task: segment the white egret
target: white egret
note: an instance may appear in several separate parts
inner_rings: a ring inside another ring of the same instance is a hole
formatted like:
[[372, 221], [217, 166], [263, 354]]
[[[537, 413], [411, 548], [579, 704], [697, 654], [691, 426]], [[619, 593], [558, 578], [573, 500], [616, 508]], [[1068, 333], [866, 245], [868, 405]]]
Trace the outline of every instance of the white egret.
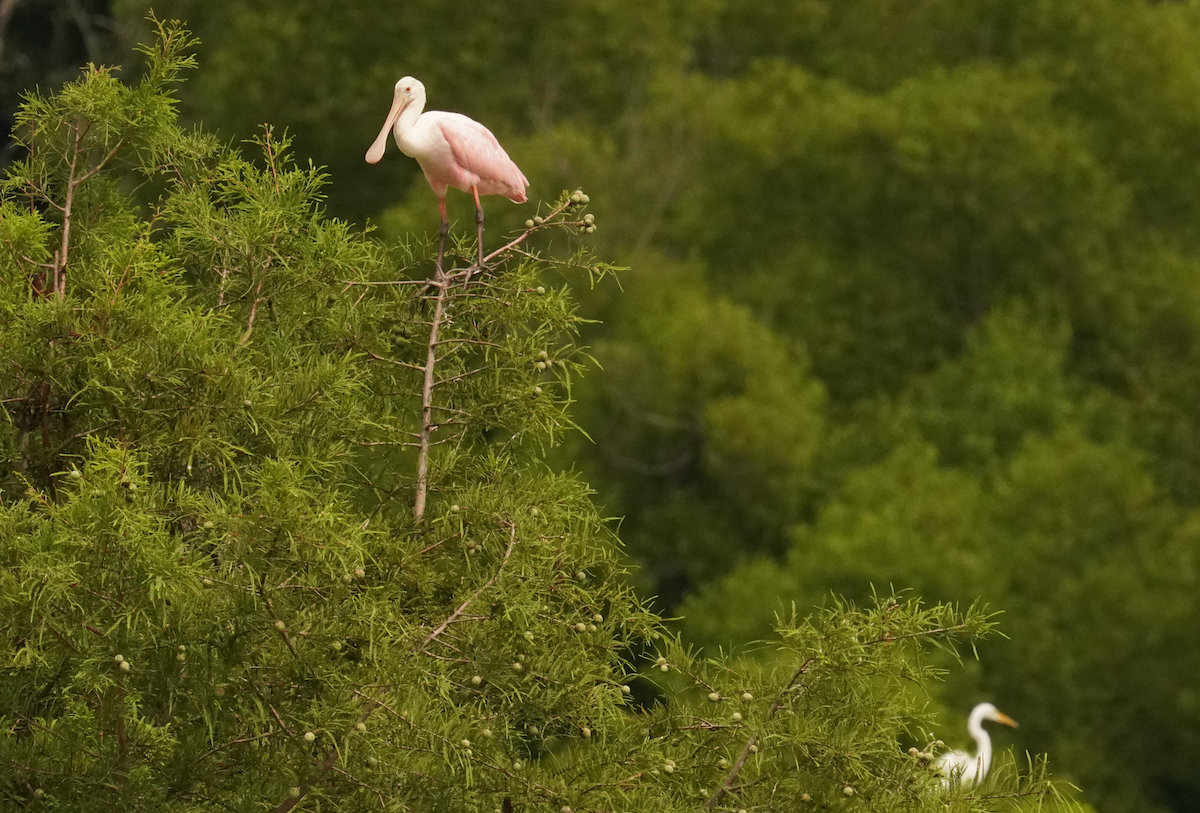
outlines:
[[968, 731], [977, 744], [977, 753], [973, 755], [965, 751], [957, 750], [947, 751], [938, 757], [936, 763], [936, 772], [943, 777], [943, 783], [950, 787], [956, 780], [964, 788], [981, 782], [987, 774], [991, 764], [993, 750], [990, 737], [983, 725], [984, 721], [995, 721], [1015, 728], [1019, 725], [1011, 718], [999, 711], [993, 704], [984, 702], [974, 707], [969, 716], [968, 723]]

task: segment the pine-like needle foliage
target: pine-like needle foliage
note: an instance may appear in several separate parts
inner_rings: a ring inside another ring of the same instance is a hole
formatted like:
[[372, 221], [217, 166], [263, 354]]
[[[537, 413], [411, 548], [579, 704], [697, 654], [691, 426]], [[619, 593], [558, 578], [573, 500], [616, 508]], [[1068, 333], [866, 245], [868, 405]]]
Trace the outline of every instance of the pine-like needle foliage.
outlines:
[[179, 129], [170, 89], [191, 62], [187, 32], [164, 23], [137, 85], [122, 85], [110, 69], [92, 67], [53, 97], [29, 96], [17, 133], [25, 154], [4, 179], [0, 220], [0, 742], [0, 806], [5, 810], [108, 811], [494, 811], [807, 810], [995, 810], [1052, 792], [1039, 770], [1020, 780], [1011, 769], [976, 793], [944, 789], [929, 771], [919, 685], [931, 676], [920, 655], [924, 647], [986, 630], [985, 616], [891, 601], [784, 624], [773, 664], [699, 661], [680, 648], [626, 585], [619, 545], [578, 479], [549, 471], [539, 453], [570, 425], [565, 412], [577, 367], [576, 316], [561, 272], [597, 275], [609, 270], [582, 254], [551, 263], [526, 247], [544, 230], [587, 231], [584, 195], [567, 196], [490, 256], [487, 271], [458, 266], [423, 286], [426, 253], [386, 246], [321, 213], [322, 173], [295, 165], [284, 140], [265, 129], [249, 160], [205, 135]]

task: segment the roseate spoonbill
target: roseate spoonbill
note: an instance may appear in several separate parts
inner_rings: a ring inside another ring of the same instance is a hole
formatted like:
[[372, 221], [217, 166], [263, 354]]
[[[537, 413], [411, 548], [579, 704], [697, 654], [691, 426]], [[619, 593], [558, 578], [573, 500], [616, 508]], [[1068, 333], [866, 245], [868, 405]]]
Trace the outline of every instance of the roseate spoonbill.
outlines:
[[973, 755], [965, 751], [949, 751], [939, 756], [936, 763], [937, 772], [943, 777], [943, 783], [949, 786], [957, 779], [963, 788], [981, 782], [989, 770], [992, 757], [992, 746], [990, 736], [982, 725], [985, 720], [995, 721], [1015, 728], [1018, 724], [1013, 719], [1002, 713], [992, 703], [981, 703], [974, 707], [969, 716], [968, 723], [968, 730], [978, 746], [977, 754]]
[[517, 203], [525, 203], [528, 181], [491, 132], [481, 124], [462, 114], [442, 111], [422, 112], [426, 102], [426, 92], [423, 83], [408, 75], [395, 84], [392, 106], [382, 129], [365, 155], [367, 163], [376, 164], [384, 154], [389, 130], [393, 130], [396, 144], [405, 155], [416, 159], [438, 199], [441, 222], [437, 268], [440, 275], [449, 224], [444, 197], [449, 187], [472, 193], [475, 201], [479, 268], [483, 269], [483, 213], [479, 199], [480, 195], [502, 195]]

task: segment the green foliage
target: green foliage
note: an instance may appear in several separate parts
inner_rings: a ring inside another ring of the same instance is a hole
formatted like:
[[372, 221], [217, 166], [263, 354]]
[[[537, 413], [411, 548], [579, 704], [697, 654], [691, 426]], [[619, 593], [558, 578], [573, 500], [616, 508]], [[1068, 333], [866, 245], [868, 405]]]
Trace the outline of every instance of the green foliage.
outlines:
[[[960, 683], [952, 697], [965, 706], [991, 686], [1003, 687], [1004, 703], [1020, 709], [1025, 735], [1044, 742], [1117, 809], [1145, 808], [1144, 792], [1129, 776], [1160, 777], [1164, 783], [1182, 781], [1190, 769], [1176, 761], [1192, 747], [1195, 715], [1190, 692], [1176, 677], [1196, 664], [1196, 649], [1185, 639], [1199, 609], [1194, 588], [1196, 568], [1195, 512], [1181, 514], [1157, 489], [1138, 453], [1123, 442], [1099, 443], [1064, 428], [1046, 437], [1030, 437], [998, 471], [978, 472], [941, 465], [932, 446], [912, 443], [873, 467], [855, 470], [811, 525], [797, 525], [794, 546], [783, 563], [749, 562], [683, 604], [690, 638], [713, 645], [765, 634], [769, 604], [755, 602], [755, 596], [773, 596], [773, 604], [804, 606], [823, 602], [826, 589], [865, 599], [875, 585], [909, 585], [935, 600], [956, 601], [985, 595], [1005, 608], [1005, 627], [1022, 631], [1009, 644], [981, 648], [982, 679]], [[1115, 695], [1129, 693], [1137, 711], [1111, 715], [1083, 742], [1077, 729]], [[1122, 780], [1105, 771], [1103, 754], [1130, 751], [1136, 768]], [[1151, 730], [1141, 727], [1147, 718], [1160, 720]], [[1098, 630], [1099, 639], [1071, 631]]]
[[1088, 385], [1068, 375], [1070, 328], [1060, 320], [1037, 314], [1018, 301], [1007, 307], [999, 307], [967, 335], [963, 352], [914, 384], [901, 409], [903, 415], [937, 446], [941, 461], [983, 471], [994, 461], [1010, 457], [1030, 434], [1049, 434], [1064, 426], [1082, 426], [1098, 438], [1119, 436], [1127, 427], [1120, 403], [1103, 389]]
[[[958, 347], [963, 331], [997, 303], [1014, 294], [1076, 284], [1075, 275], [1088, 266], [1114, 230], [1122, 211], [1120, 190], [1086, 148], [1079, 128], [1052, 109], [1052, 86], [1035, 76], [1004, 74], [989, 66], [967, 67], [907, 81], [881, 95], [871, 95], [784, 63], [768, 62], [733, 80], [712, 83], [705, 130], [712, 133], [711, 157], [680, 213], [682, 231], [699, 245], [719, 276], [752, 274], [747, 299], [760, 306], [779, 329], [806, 341], [818, 375], [832, 384], [835, 398], [856, 398], [890, 389], [931, 367]], [[761, 219], [755, 200], [764, 188], [803, 191], [772, 196], [772, 218]], [[713, 230], [709, 219], [729, 226]]]
[[[475, 247], [458, 241], [446, 272], [421, 281], [428, 258], [324, 216], [322, 173], [294, 165], [285, 140], [264, 129], [254, 163], [205, 135], [179, 129], [172, 96], [192, 40], [178, 24], [160, 24], [142, 80], [131, 89], [96, 67], [55, 96], [31, 95], [18, 136], [27, 153], [3, 181], [1, 341], [9, 355], [0, 382], [0, 732], [0, 798], [6, 810], [122, 811], [471, 810], [557, 808], [564, 811], [738, 809], [996, 810], [1023, 799], [1055, 796], [1042, 765], [1001, 771], [984, 793], [947, 788], [903, 742], [929, 743], [924, 698], [910, 690], [939, 676], [923, 653], [989, 632], [985, 614], [888, 598], [781, 623], [769, 659], [702, 659], [685, 650], [629, 588], [620, 547], [580, 479], [551, 471], [541, 457], [566, 431], [581, 319], [556, 273], [603, 274], [611, 269], [580, 250], [551, 262], [525, 246], [545, 230], [583, 231], [582, 204], [565, 196], [490, 256], [487, 270], [462, 264]], [[782, 493], [804, 482], [824, 402], [823, 390], [803, 374], [785, 375], [792, 357], [736, 304], [688, 295], [659, 305], [680, 309], [667, 343], [693, 342], [711, 322], [740, 324], [740, 341], [702, 343], [684, 367], [715, 401], [699, 414], [683, 390], [676, 407], [712, 436], [707, 466], [718, 472], [738, 460]], [[810, 406], [776, 463], [760, 456], [773, 437], [745, 422], [757, 397]], [[737, 367], [757, 357], [763, 369], [743, 376]]]
[[594, 347], [609, 375], [581, 387], [584, 424], [612, 420], [613, 430], [597, 437], [599, 476], [620, 486], [602, 496], [633, 523], [625, 538], [632, 551], [652, 569], [653, 582], [674, 602], [689, 585], [709, 579], [733, 566], [737, 554], [726, 541], [752, 527], [761, 550], [780, 550], [788, 524], [805, 508], [815, 480], [811, 469], [824, 423], [825, 394], [807, 372], [802, 354], [773, 335], [744, 308], [697, 285], [687, 267], [668, 270], [661, 265], [653, 277], [638, 275], [626, 279], [627, 292], [615, 318], [622, 326]]
[[[36, 441], [45, 426], [75, 454], [87, 454], [83, 431], [133, 438], [159, 462], [220, 484], [273, 447], [357, 484], [351, 502], [381, 528], [392, 500], [411, 505], [422, 420], [417, 373], [371, 357], [420, 366], [433, 299], [416, 304], [408, 287], [370, 290], [273, 281], [329, 257], [343, 283], [422, 276], [436, 207], [411, 161], [366, 167], [360, 156], [381, 123], [392, 82], [411, 73], [428, 83], [433, 107], [466, 112], [492, 127], [539, 191], [588, 186], [601, 228], [591, 239], [602, 253], [631, 268], [621, 283], [574, 291], [589, 322], [566, 318], [567, 292], [543, 265], [511, 262], [505, 273], [547, 290], [525, 332], [508, 333], [503, 309], [450, 289], [451, 332], [485, 321], [512, 343], [490, 380], [475, 374], [437, 386], [466, 419], [433, 454], [429, 516], [438, 516], [459, 478], [485, 478], [563, 437], [553, 465], [586, 473], [639, 563], [638, 584], [670, 609], [686, 608], [688, 637], [711, 644], [769, 635], [776, 609], [828, 603], [832, 588], [865, 601], [874, 586], [918, 589], [929, 601], [985, 602], [1002, 610], [1007, 643], [991, 641], [934, 701], [958, 714], [986, 695], [1022, 721], [1017, 747], [1046, 752], [1103, 813], [1189, 813], [1199, 805], [1200, 724], [1195, 709], [1195, 512], [1200, 505], [1199, 253], [1200, 23], [1196, 3], [1104, 0], [810, 0], [523, 3], [296, 3], [171, 2], [206, 37], [205, 71], [179, 93], [181, 112], [227, 140], [254, 138], [268, 119], [338, 179], [283, 173], [299, 213], [276, 219], [261, 141], [243, 161], [201, 136], [176, 141], [157, 166], [189, 168], [144, 173], [123, 147], [111, 160], [122, 181], [101, 172], [78, 189], [91, 205], [135, 191], [140, 209], [107, 204], [106, 220], [74, 219], [71, 257], [111, 252], [112, 288], [142, 296], [150, 281], [119, 279], [151, 251], [162, 291], [138, 306], [173, 314], [149, 335], [127, 311], [122, 336], [161, 335], [174, 356], [149, 356], [135, 340], [95, 351], [118, 366], [47, 362], [44, 348], [94, 342], [91, 324], [50, 306], [19, 312], [20, 298], [0, 297], [0, 333], [20, 316], [46, 343], [3, 342], [33, 374], [4, 370], [19, 432], [0, 438], [7, 458], [29, 460], [27, 476], [56, 484], [54, 456]], [[11, 255], [53, 265], [62, 216], [15, 189], [0, 218]], [[176, 412], [196, 418], [184, 442], [151, 434], [129, 412], [144, 388], [163, 428]], [[386, 247], [307, 210], [313, 193], [338, 216], [377, 218]], [[329, 393], [302, 410], [272, 397], [321, 370]], [[489, 235], [520, 225], [530, 213], [501, 201], [488, 206]], [[569, 352], [576, 328], [602, 369], [579, 381]], [[570, 261], [573, 241], [529, 235], [545, 256]], [[137, 252], [111, 249], [101, 236], [152, 230]], [[234, 315], [222, 330], [199, 325], [188, 304]], [[466, 353], [443, 359], [447, 380], [481, 366]], [[294, 336], [324, 359], [276, 357]], [[57, 426], [71, 392], [86, 422]], [[565, 431], [565, 398], [591, 441]], [[146, 4], [122, 2], [118, 22], [139, 21]], [[305, 452], [290, 431], [293, 418], [317, 439]], [[469, 223], [470, 200], [459, 195], [451, 214]], [[118, 429], [104, 397], [126, 409]], [[64, 149], [71, 130], [45, 130]], [[24, 484], [10, 476], [5, 494], [23, 494]], [[127, 371], [154, 371], [152, 387]], [[103, 381], [104, 398], [79, 383]]]

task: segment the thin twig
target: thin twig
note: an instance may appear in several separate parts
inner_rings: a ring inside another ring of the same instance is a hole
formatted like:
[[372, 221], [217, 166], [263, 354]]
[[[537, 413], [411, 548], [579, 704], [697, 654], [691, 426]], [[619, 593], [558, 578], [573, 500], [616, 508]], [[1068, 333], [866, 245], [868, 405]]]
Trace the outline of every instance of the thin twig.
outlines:
[[[549, 221], [568, 208], [573, 205], [569, 200], [554, 209], [544, 218], [546, 222], [527, 228], [516, 238], [500, 248], [484, 256], [484, 265], [488, 264], [494, 258], [507, 252], [526, 240], [535, 231], [555, 225]], [[463, 269], [469, 273], [471, 268]]]
[[454, 376], [435, 382], [435, 386], [443, 385], [464, 379], [482, 372], [487, 368], [475, 368]]
[[[444, 632], [447, 627], [461, 616], [467, 607], [486, 589], [495, 583], [499, 577], [515, 546], [517, 538], [515, 525], [510, 525], [510, 542], [503, 558], [489, 580], [479, 588], [461, 605], [435, 630], [417, 645], [415, 652], [421, 652], [431, 641]], [[273, 813], [287, 813], [300, 803], [311, 787], [318, 782], [333, 768], [340, 754], [340, 750], [336, 746], [329, 749], [323, 761], [316, 765], [314, 773], [298, 786], [299, 793], [286, 799], [274, 808]], [[378, 686], [367, 700], [357, 722], [362, 724], [377, 707], [389, 708], [380, 698], [386, 687]], [[355, 690], [359, 696], [365, 696], [361, 691]], [[286, 728], [280, 720], [280, 728]]]
[[239, 346], [244, 346], [250, 339], [255, 321], [258, 307], [263, 300], [260, 296], [264, 278], [260, 277], [255, 287], [254, 297], [248, 317], [247, 327], [238, 343]]
[[357, 286], [395, 286], [418, 285], [424, 286], [429, 284], [429, 281], [425, 279], [400, 279], [396, 280], [370, 281], [346, 280], [338, 281], [346, 287]]
[[[704, 805], [706, 809], [713, 809], [730, 790], [743, 768], [748, 758], [757, 744], [758, 736], [752, 736], [747, 742], [725, 778], [717, 789]], [[766, 718], [769, 722], [784, 706], [783, 698], [806, 672], [815, 658], [809, 657], [799, 665], [786, 685], [781, 691], [778, 698], [772, 703]]]
[[494, 584], [500, 575], [514, 548], [517, 540], [515, 524], [509, 528], [511, 537], [502, 560], [490, 579], [482, 585], [417, 646], [415, 651], [420, 652], [434, 639], [441, 634], [464, 613], [468, 606], [477, 599], [480, 594]]

